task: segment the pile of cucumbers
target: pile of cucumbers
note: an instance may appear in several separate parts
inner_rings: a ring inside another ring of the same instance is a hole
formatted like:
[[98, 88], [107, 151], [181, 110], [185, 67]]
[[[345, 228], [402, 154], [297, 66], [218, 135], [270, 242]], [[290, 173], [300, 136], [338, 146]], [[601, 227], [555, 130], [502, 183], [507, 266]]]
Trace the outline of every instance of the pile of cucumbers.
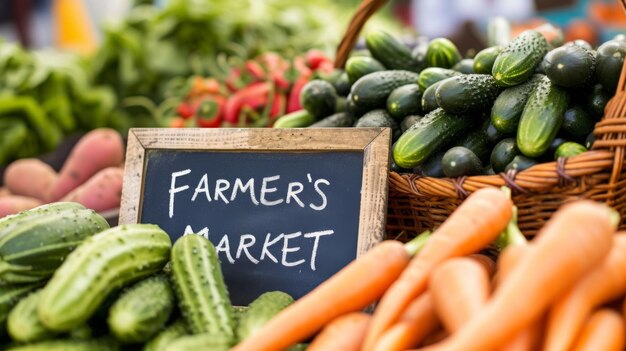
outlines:
[[[57, 351], [118, 350], [175, 351], [196, 350], [225, 351], [256, 331], [273, 316], [293, 302], [291, 296], [278, 291], [264, 293], [246, 308], [232, 307], [222, 274], [216, 251], [210, 241], [199, 235], [184, 235], [172, 245], [169, 235], [156, 225], [144, 224], [125, 225], [109, 228], [105, 219], [95, 212], [76, 203], [60, 202], [50, 204], [0, 219], [0, 349], [19, 351]], [[292, 350], [302, 349], [305, 345], [299, 345]]]
[[462, 56], [454, 43], [444, 38], [426, 41], [411, 50], [394, 37], [382, 31], [373, 31], [364, 36], [367, 50], [353, 53], [347, 62], [345, 70], [310, 82], [303, 90], [300, 97], [304, 110], [282, 117], [276, 122], [280, 127], [285, 121], [288, 127], [389, 127], [393, 130], [393, 171], [412, 172], [432, 177], [454, 177], [496, 174], [510, 170], [523, 170], [537, 163], [550, 161], [579, 154], [589, 149], [593, 142], [593, 127], [602, 116], [608, 100], [614, 95], [626, 53], [626, 36], [620, 35], [596, 48], [581, 40], [565, 43], [548, 42], [539, 31], [527, 30], [499, 46], [488, 47], [471, 58]]

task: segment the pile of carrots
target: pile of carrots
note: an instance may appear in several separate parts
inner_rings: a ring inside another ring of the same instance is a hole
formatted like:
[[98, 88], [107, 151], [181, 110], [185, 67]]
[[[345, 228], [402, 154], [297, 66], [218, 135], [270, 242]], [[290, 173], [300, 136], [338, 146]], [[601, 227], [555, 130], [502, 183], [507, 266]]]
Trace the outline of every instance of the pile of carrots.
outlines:
[[[317, 288], [280, 313], [257, 332], [234, 347], [236, 351], [276, 351], [313, 338], [308, 351], [348, 350], [381, 351], [408, 350], [444, 351], [533, 350], [561, 351], [570, 350], [623, 350], [626, 344], [623, 301], [626, 294], [626, 233], [616, 233], [619, 214], [605, 205], [583, 200], [564, 205], [531, 241], [526, 240], [516, 225], [516, 210], [507, 193], [496, 189], [482, 189], [472, 194], [433, 234], [426, 233], [406, 244], [393, 241], [385, 241], [354, 261]], [[483, 249], [496, 246], [501, 249], [496, 259], [480, 253]], [[361, 312], [377, 301], [373, 314]]]

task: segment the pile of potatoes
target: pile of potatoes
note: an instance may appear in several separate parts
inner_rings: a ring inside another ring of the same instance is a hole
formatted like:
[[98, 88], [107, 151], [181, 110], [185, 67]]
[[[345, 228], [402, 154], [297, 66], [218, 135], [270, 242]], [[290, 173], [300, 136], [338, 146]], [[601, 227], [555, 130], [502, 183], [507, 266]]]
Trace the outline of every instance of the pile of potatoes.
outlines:
[[4, 188], [0, 188], [0, 217], [30, 209], [43, 204], [58, 201], [73, 201], [100, 212], [120, 207], [123, 179], [124, 143], [119, 133], [111, 129], [102, 128], [91, 131], [81, 138], [72, 150], [59, 173], [47, 164], [37, 159], [32, 158], [17, 160], [8, 166], [4, 175]]

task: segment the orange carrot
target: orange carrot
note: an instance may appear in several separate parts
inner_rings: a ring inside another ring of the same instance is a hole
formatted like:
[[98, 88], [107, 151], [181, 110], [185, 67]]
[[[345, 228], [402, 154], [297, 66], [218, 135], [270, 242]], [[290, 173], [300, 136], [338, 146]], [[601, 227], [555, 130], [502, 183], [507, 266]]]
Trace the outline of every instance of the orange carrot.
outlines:
[[434, 302], [431, 293], [427, 291], [412, 302], [403, 313], [398, 322], [394, 326], [384, 333], [375, 346], [375, 351], [401, 351], [416, 346], [427, 336], [435, 331], [439, 328], [440, 323], [435, 311]]
[[432, 273], [429, 284], [429, 290], [433, 297], [437, 314], [448, 332], [453, 333], [474, 316], [480, 312], [489, 297], [490, 291], [490, 283], [487, 271], [480, 263], [470, 258], [453, 258], [443, 263]]
[[470, 195], [458, 208], [440, 227], [417, 256], [412, 260], [409, 266], [383, 296], [372, 319], [364, 347], [364, 351], [371, 351], [382, 334], [397, 321], [406, 307], [418, 296], [426, 290], [428, 279], [431, 273], [437, 265], [449, 258], [468, 255], [477, 252], [495, 239], [507, 225], [512, 215], [512, 201], [502, 192], [493, 188], [483, 188]]
[[597, 267], [581, 280], [569, 291], [556, 302], [549, 312], [544, 347], [545, 351], [554, 351], [570, 349], [573, 342], [588, 317], [594, 308], [621, 296], [626, 293], [626, 232], [622, 232], [613, 237], [613, 247], [603, 263]]
[[466, 256], [474, 260], [483, 266], [487, 273], [489, 277], [493, 276], [495, 273], [496, 265], [495, 261], [491, 258], [483, 254], [473, 254]]
[[541, 230], [531, 244], [528, 251], [502, 282], [480, 313], [443, 342], [426, 350], [464, 351], [469, 350], [491, 350], [505, 346], [508, 341], [538, 318], [546, 311], [550, 304], [569, 289], [586, 274], [601, 263], [611, 249], [614, 227], [614, 211], [603, 205], [583, 200], [562, 207]]
[[359, 351], [364, 340], [371, 316], [365, 313], [357, 312], [353, 312], [337, 318], [327, 325], [308, 347], [307, 351], [326, 351], [330, 350], [345, 351]]
[[624, 332], [626, 327], [622, 316], [617, 312], [608, 308], [604, 308], [593, 313], [586, 323], [573, 349], [575, 351], [622, 351], [626, 343]]
[[265, 325], [257, 332], [234, 347], [232, 351], [272, 351], [284, 349], [313, 335], [332, 320], [347, 313], [361, 310], [378, 299], [398, 277], [408, 265], [413, 254], [420, 249], [428, 237], [428, 233], [422, 235], [405, 245], [393, 240], [382, 242], [367, 253], [349, 264], [340, 271], [306, 295], [282, 311]]

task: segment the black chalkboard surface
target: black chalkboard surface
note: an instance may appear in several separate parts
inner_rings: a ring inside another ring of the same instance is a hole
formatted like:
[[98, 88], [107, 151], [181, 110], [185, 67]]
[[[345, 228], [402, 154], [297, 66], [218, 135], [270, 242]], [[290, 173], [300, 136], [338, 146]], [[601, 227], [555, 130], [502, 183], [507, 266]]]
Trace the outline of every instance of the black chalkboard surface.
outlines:
[[[203, 235], [213, 242], [218, 253], [232, 302], [236, 305], [246, 305], [265, 291], [280, 290], [299, 298], [327, 279], [357, 257], [369, 243], [364, 239], [363, 226], [369, 227], [368, 220], [363, 215], [364, 207], [371, 207], [368, 197], [363, 194], [371, 192], [363, 187], [365, 181], [371, 187], [372, 179], [367, 176], [372, 163], [371, 156], [367, 149], [326, 148], [318, 149], [264, 149], [252, 150], [247, 142], [241, 149], [142, 147], [140, 187], [133, 193], [140, 200], [132, 210], [136, 222], [157, 224], [171, 235], [172, 242], [183, 235]], [[128, 160], [123, 198], [128, 194], [126, 181], [135, 182], [136, 175], [128, 167], [138, 169]], [[374, 216], [384, 220], [384, 210]], [[130, 205], [123, 200], [122, 213]], [[373, 241], [379, 241], [383, 233], [377, 233]], [[378, 135], [383, 131], [379, 129], [373, 135]], [[129, 149], [133, 140], [129, 136]], [[120, 222], [125, 222], [121, 213]]]

